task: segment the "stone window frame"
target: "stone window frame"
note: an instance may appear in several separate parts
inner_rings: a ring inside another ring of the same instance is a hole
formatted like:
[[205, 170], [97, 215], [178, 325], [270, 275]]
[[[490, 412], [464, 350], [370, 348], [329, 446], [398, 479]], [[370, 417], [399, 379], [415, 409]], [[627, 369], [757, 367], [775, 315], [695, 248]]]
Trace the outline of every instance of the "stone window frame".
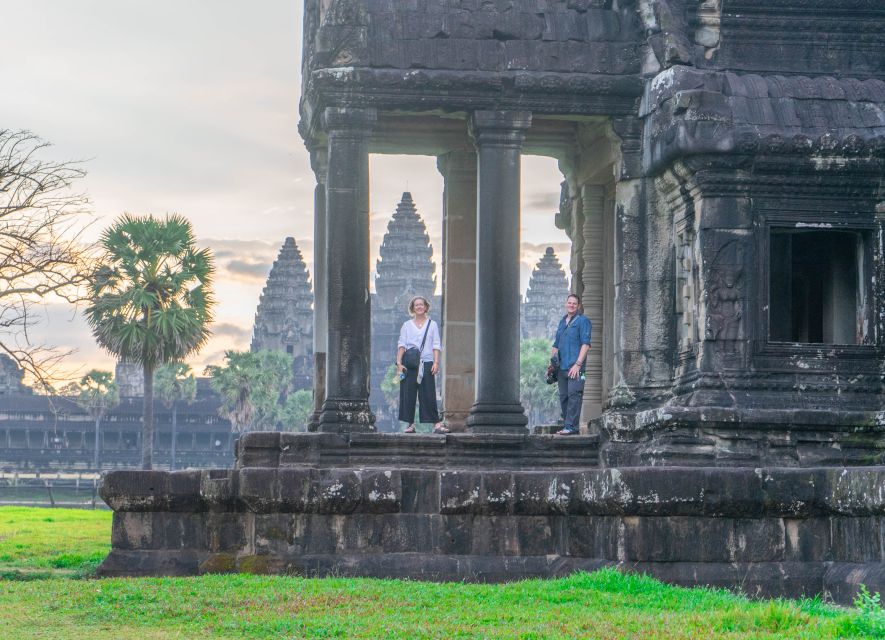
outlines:
[[[833, 351], [833, 357], [854, 359], [877, 359], [883, 357], [883, 335], [876, 323], [876, 318], [881, 310], [876, 307], [883, 303], [877, 300], [875, 288], [871, 282], [879, 264], [883, 258], [878, 249], [876, 239], [883, 229], [883, 221], [871, 211], [868, 216], [862, 212], [847, 214], [843, 211], [823, 212], [819, 210], [781, 209], [757, 212], [756, 235], [756, 289], [760, 294], [750, 310], [758, 330], [755, 341], [754, 356], [769, 356], [780, 357], [817, 355], [823, 350]], [[795, 229], [799, 225], [807, 225], [811, 228], [818, 227], [822, 230], [858, 232], [862, 235], [865, 255], [863, 280], [867, 285], [866, 295], [871, 302], [868, 312], [872, 339], [866, 344], [804, 343], [770, 341], [769, 305], [770, 265], [770, 244], [772, 229]]]

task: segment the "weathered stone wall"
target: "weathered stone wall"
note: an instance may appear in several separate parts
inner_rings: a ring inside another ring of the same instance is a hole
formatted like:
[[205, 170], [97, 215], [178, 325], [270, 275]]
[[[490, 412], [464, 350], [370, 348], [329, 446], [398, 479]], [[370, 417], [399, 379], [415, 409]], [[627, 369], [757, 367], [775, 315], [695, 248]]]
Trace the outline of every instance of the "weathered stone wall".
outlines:
[[754, 595], [810, 595], [823, 592], [842, 602], [850, 598], [860, 581], [873, 590], [884, 588], [885, 467], [864, 470], [820, 469], [793, 470], [643, 469], [526, 472], [411, 469], [243, 469], [231, 471], [115, 472], [106, 475], [100, 494], [115, 511], [112, 553], [100, 568], [100, 575], [186, 575], [227, 571], [382, 576], [428, 579], [510, 580], [533, 575], [556, 575], [610, 564], [645, 571], [676, 583], [739, 587]]
[[573, 71], [583, 73], [618, 73], [633, 72], [638, 69], [636, 46], [639, 32], [639, 18], [628, 2], [622, 9], [613, 9], [611, 2], [551, 0], [511, 0], [493, 3], [476, 0], [437, 1], [430, 0], [336, 0], [324, 7], [317, 2], [308, 2], [308, 35], [314, 35], [314, 63], [323, 66], [355, 66], [380, 68], [502, 71], [515, 70]]
[[[691, 21], [694, 26], [695, 62], [700, 66], [711, 66], [755, 73], [795, 73], [803, 75], [849, 75], [860, 78], [885, 76], [885, 58], [881, 55], [885, 44], [885, 7], [877, 0], [804, 0], [800, 2], [771, 3], [766, 0], [708, 0], [698, 3], [686, 2], [687, 6], [700, 5]], [[715, 5], [704, 13], [704, 5]]]

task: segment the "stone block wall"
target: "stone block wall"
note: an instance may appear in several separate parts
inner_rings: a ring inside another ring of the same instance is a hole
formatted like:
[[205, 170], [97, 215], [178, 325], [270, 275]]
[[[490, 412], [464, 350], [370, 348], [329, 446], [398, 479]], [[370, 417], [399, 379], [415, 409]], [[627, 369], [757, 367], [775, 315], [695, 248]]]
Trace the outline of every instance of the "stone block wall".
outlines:
[[[362, 18], [366, 34], [366, 48], [354, 47], [356, 66], [383, 68], [500, 71], [543, 71], [614, 74], [634, 73], [638, 71], [638, 17], [633, 10], [615, 10], [580, 2], [523, 0], [505, 3], [464, 2], [365, 0]], [[322, 49], [334, 50], [337, 38], [322, 39], [322, 33], [336, 34], [334, 27], [327, 22], [321, 29]]]
[[585, 471], [492, 471], [377, 468], [362, 469], [248, 468], [222, 471], [114, 472], [107, 475], [100, 493], [114, 510], [113, 550], [98, 572], [102, 575], [189, 575], [232, 571], [308, 575], [346, 575], [421, 579], [505, 581], [532, 576], [552, 576], [609, 565], [646, 572], [677, 584], [704, 584], [741, 588], [754, 595], [811, 595], [824, 592], [841, 601], [850, 600], [859, 582], [878, 590], [885, 588], [885, 469], [784, 469], [632, 468]]

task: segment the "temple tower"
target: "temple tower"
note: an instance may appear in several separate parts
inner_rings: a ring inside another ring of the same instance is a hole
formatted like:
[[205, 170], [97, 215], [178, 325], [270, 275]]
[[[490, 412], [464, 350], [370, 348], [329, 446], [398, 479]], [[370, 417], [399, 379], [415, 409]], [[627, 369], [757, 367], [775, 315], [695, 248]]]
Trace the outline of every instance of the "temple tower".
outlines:
[[522, 338], [547, 338], [552, 340], [563, 311], [564, 301], [569, 291], [565, 273], [552, 247], [547, 247], [544, 255], [538, 262], [532, 273], [522, 310]]
[[144, 394], [144, 374], [142, 365], [122, 359], [117, 361], [115, 368], [115, 381], [118, 387], [120, 396], [124, 398], [141, 398]]
[[396, 347], [401, 325], [408, 317], [407, 305], [414, 295], [425, 296], [431, 303], [431, 317], [442, 325], [439, 298], [434, 296], [436, 288], [435, 266], [432, 260], [433, 250], [425, 224], [417, 211], [411, 193], [405, 191], [390, 221], [380, 249], [380, 257], [376, 264], [375, 293], [372, 304], [372, 339], [371, 406], [376, 415], [376, 426], [381, 430], [394, 430], [397, 426], [395, 407], [391, 409], [381, 390], [381, 383], [391, 364], [395, 362]]
[[32, 390], [23, 383], [24, 372], [12, 358], [5, 354], [0, 354], [0, 395], [13, 395], [30, 394]]
[[293, 373], [295, 389], [311, 388], [312, 375], [313, 325], [313, 296], [309, 275], [301, 252], [293, 237], [287, 237], [273, 265], [262, 293], [256, 313], [251, 350], [256, 351], [264, 349], [286, 352], [294, 357]]

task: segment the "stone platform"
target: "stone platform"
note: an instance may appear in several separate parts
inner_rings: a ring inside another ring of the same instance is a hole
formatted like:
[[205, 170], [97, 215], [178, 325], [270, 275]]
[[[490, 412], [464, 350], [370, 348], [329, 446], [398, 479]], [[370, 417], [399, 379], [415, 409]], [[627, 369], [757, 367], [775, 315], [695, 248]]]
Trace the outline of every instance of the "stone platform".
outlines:
[[597, 467], [599, 458], [599, 438], [595, 435], [559, 437], [549, 435], [534, 436], [505, 433], [497, 434], [451, 434], [444, 436], [431, 434], [317, 433], [250, 432], [243, 435], [236, 443], [236, 468], [258, 467], [267, 468], [296, 466], [357, 468], [361, 467], [501, 469], [546, 469], [567, 467], [578, 468]]
[[601, 465], [611, 467], [634, 466], [797, 467], [853, 467], [885, 464], [885, 411], [841, 411], [780, 408], [779, 409], [663, 406], [652, 410], [610, 412], [598, 421], [598, 428], [604, 435], [604, 443], [600, 448]]
[[[609, 565], [645, 572], [675, 584], [725, 586], [760, 596], [797, 596], [823, 593], [839, 602], [849, 602], [861, 582], [873, 591], [885, 588], [885, 467], [819, 468], [710, 468], [704, 467], [538, 468], [540, 450], [563, 463], [559, 440], [525, 436], [523, 468], [465, 467], [471, 436], [414, 438], [401, 445], [422, 461], [422, 468], [406, 464], [394, 467], [375, 457], [372, 465], [287, 464], [278, 456], [291, 455], [286, 434], [251, 434], [242, 440], [238, 469], [163, 472], [117, 471], [106, 474], [100, 494], [114, 510], [113, 549], [98, 571], [100, 575], [189, 575], [218, 572], [288, 573], [309, 576], [342, 575], [441, 580], [504, 581], [533, 576], [555, 576]], [[350, 464], [371, 447], [367, 441], [352, 450]], [[268, 445], [258, 467], [259, 441]]]

